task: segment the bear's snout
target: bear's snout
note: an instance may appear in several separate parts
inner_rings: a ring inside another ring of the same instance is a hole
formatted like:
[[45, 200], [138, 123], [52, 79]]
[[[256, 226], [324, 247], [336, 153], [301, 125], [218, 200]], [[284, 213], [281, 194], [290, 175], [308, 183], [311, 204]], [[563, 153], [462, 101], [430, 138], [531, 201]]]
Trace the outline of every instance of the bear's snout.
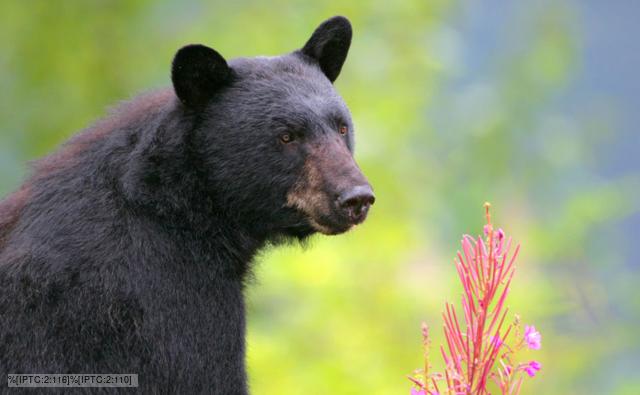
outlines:
[[345, 232], [364, 221], [375, 198], [371, 185], [357, 165], [351, 153], [343, 141], [336, 139], [324, 139], [308, 148], [308, 156], [300, 178], [287, 195], [287, 206], [295, 208], [301, 212], [312, 227], [323, 234], [333, 235]]
[[338, 205], [346, 217], [354, 224], [362, 223], [366, 218], [369, 208], [375, 201], [375, 197], [372, 189], [369, 184], [355, 186], [349, 189], [340, 194], [337, 201]]

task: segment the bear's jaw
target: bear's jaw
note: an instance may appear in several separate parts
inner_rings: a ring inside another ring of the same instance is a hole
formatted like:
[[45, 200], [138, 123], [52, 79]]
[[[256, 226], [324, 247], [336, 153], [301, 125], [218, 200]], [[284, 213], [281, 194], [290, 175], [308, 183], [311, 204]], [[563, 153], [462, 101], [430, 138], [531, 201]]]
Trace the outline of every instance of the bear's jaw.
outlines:
[[327, 235], [336, 235], [344, 233], [354, 228], [356, 225], [350, 225], [343, 229], [342, 228], [338, 229], [329, 227], [321, 224], [317, 221], [311, 217], [308, 218], [311, 227], [320, 233]]
[[295, 194], [290, 194], [288, 201], [285, 207], [292, 208], [296, 210], [313, 231], [326, 235], [336, 235], [344, 233], [353, 228], [356, 224], [348, 223], [344, 223], [341, 221], [332, 221], [330, 215], [325, 215], [318, 213], [317, 206], [313, 204], [319, 199], [305, 199], [302, 197]]

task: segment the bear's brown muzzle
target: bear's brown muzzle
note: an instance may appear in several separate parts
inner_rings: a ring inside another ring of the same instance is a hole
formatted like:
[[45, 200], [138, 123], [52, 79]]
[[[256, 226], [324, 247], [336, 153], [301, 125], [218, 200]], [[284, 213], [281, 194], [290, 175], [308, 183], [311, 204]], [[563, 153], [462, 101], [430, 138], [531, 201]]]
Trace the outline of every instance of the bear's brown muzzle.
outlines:
[[371, 186], [356, 163], [351, 153], [344, 141], [332, 135], [308, 147], [304, 170], [299, 180], [287, 196], [287, 205], [296, 208], [305, 214], [313, 228], [325, 234], [337, 234], [345, 232], [355, 225], [362, 223], [366, 218], [370, 207], [376, 200]]

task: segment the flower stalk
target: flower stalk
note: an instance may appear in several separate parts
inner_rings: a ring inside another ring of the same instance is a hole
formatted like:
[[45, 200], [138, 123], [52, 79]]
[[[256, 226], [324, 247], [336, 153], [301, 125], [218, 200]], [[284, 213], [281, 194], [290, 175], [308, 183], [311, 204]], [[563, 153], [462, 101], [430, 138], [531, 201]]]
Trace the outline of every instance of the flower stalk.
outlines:
[[[445, 343], [440, 349], [445, 366], [443, 374], [432, 372], [429, 357], [430, 340], [428, 327], [424, 323], [422, 327], [424, 367], [416, 371], [410, 379], [413, 383], [412, 395], [489, 395], [492, 382], [503, 395], [519, 394], [525, 375], [533, 378], [541, 368], [541, 364], [534, 360], [524, 363], [515, 363], [515, 354], [525, 348], [536, 350], [541, 348], [541, 336], [534, 326], [526, 326], [522, 333], [520, 318], [517, 314], [512, 322], [507, 321], [509, 310], [505, 305], [515, 271], [515, 263], [520, 248], [518, 244], [511, 253], [512, 239], [506, 236], [502, 229], [495, 230], [491, 222], [490, 203], [485, 203], [485, 216], [484, 237], [463, 236], [455, 264], [462, 287], [462, 294], [459, 310], [451, 303], [446, 303], [442, 314]], [[438, 386], [438, 381], [443, 381], [442, 393]]]

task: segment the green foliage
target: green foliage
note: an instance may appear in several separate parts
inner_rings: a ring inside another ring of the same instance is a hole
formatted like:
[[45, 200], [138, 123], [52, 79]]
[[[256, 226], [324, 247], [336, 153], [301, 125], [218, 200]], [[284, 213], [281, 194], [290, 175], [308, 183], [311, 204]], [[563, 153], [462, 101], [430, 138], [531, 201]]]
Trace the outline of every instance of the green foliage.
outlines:
[[380, 394], [409, 393], [405, 375], [421, 361], [419, 322], [431, 323], [434, 345], [443, 339], [437, 328], [442, 303], [460, 297], [452, 260], [462, 233], [481, 233], [483, 201], [493, 202], [495, 223], [507, 229], [524, 246], [511, 300], [525, 323], [534, 323], [543, 334], [544, 348], [537, 354], [545, 369], [525, 389], [531, 394], [637, 393], [640, 388], [624, 358], [634, 361], [627, 351], [640, 348], [633, 324], [640, 322], [637, 288], [619, 245], [629, 238], [616, 229], [616, 222], [638, 212], [639, 174], [611, 180], [597, 176], [595, 155], [603, 140], [615, 133], [607, 107], [570, 112], [553, 109], [554, 100], [567, 90], [580, 66], [581, 36], [576, 10], [564, 4], [524, 8], [519, 18], [503, 29], [509, 37], [500, 42], [483, 78], [452, 85], [470, 72], [463, 56], [469, 48], [459, 30], [472, 8], [442, 0], [319, 2], [295, 1], [171, 1], [3, 2], [0, 7], [0, 195], [15, 189], [26, 174], [25, 161], [44, 155], [76, 131], [103, 115], [108, 105], [142, 91], [169, 84], [169, 67], [174, 51], [185, 43], [201, 42], [212, 46], [227, 57], [278, 54], [300, 47], [320, 20], [339, 13], [350, 17], [354, 26], [354, 45], [336, 86], [352, 109], [357, 131], [357, 159], [376, 190], [377, 200], [365, 225], [341, 237], [316, 237], [307, 248], [292, 246], [267, 251], [258, 259], [255, 284], [249, 289], [249, 321], [248, 358], [252, 390], [257, 394]]

